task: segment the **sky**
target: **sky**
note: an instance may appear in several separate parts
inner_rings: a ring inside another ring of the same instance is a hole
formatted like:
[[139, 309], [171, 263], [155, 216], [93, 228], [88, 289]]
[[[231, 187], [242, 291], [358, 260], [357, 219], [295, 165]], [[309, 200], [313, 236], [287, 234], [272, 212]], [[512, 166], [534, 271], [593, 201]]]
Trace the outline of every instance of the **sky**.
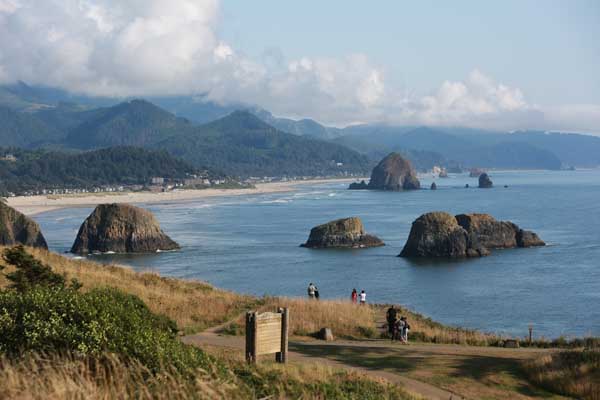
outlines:
[[502, 130], [535, 129], [600, 133], [600, 2], [583, 0], [545, 1], [403, 1], [383, 0], [375, 2], [330, 0], [326, 1], [168, 0], [0, 0], [0, 83], [22, 80], [29, 83], [60, 87], [73, 92], [104, 96], [193, 95], [223, 104], [244, 103], [265, 107], [276, 115], [297, 118], [310, 117], [324, 123], [339, 126], [357, 123], [375, 123], [465, 126]]

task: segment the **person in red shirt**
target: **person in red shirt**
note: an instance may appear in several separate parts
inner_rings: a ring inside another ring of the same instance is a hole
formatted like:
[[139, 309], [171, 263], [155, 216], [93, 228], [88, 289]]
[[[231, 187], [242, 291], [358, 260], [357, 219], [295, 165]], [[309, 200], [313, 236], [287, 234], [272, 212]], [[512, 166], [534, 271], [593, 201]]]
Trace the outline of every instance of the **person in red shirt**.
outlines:
[[352, 303], [356, 304], [358, 299], [358, 294], [356, 289], [354, 288], [351, 294], [351, 297]]

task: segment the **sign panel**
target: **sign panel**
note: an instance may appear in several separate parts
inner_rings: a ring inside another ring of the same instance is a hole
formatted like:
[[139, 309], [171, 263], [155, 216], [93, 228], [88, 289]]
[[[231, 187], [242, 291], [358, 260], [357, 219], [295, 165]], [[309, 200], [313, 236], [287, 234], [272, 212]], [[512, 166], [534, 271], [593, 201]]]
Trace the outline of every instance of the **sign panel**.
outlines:
[[257, 331], [256, 348], [256, 355], [275, 353], [281, 351], [281, 336], [282, 313], [263, 313], [256, 316]]
[[258, 355], [271, 354], [276, 353], [276, 361], [284, 363], [287, 361], [288, 342], [288, 309], [280, 309], [276, 312], [266, 312], [260, 314], [256, 312], [248, 312], [246, 316], [246, 357], [249, 362], [256, 363]]

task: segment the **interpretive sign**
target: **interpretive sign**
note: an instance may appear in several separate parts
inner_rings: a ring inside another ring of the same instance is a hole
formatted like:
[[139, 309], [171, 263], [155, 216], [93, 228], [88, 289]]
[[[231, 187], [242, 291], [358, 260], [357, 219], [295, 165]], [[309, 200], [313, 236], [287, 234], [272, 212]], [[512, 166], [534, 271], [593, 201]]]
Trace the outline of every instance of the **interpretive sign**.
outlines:
[[289, 313], [287, 308], [281, 308], [276, 312], [270, 312], [260, 313], [252, 311], [246, 314], [246, 358], [248, 362], [256, 363], [258, 356], [268, 354], [276, 353], [276, 361], [283, 363], [287, 362], [288, 342], [288, 329]]

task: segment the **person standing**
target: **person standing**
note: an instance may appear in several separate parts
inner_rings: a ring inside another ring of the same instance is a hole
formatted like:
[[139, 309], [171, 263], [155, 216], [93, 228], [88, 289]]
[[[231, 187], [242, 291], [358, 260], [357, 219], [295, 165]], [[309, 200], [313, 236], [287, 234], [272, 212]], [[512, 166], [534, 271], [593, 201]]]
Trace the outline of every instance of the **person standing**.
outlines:
[[397, 312], [393, 305], [387, 310], [386, 315], [386, 320], [388, 324], [388, 332], [392, 341], [394, 340], [394, 334], [397, 316]]
[[403, 333], [405, 325], [405, 317], [402, 317], [396, 322], [395, 327], [395, 333], [394, 333], [396, 340], [400, 340], [402, 344], [403, 343], [404, 343], [403, 337]]
[[307, 290], [309, 299], [314, 299], [315, 297], [316, 286], [311, 282], [308, 287]]
[[361, 305], [365, 305], [366, 303], [366, 294], [364, 290], [361, 290], [360, 297], [360, 303]]
[[315, 286], [314, 296], [315, 300], [319, 300], [319, 292], [318, 287]]
[[358, 299], [358, 294], [356, 289], [354, 288], [352, 291], [351, 296], [351, 300], [353, 304], [356, 304]]
[[408, 333], [410, 329], [410, 326], [408, 322], [406, 317], [402, 317], [403, 321], [402, 334], [402, 341], [404, 344], [408, 344]]

